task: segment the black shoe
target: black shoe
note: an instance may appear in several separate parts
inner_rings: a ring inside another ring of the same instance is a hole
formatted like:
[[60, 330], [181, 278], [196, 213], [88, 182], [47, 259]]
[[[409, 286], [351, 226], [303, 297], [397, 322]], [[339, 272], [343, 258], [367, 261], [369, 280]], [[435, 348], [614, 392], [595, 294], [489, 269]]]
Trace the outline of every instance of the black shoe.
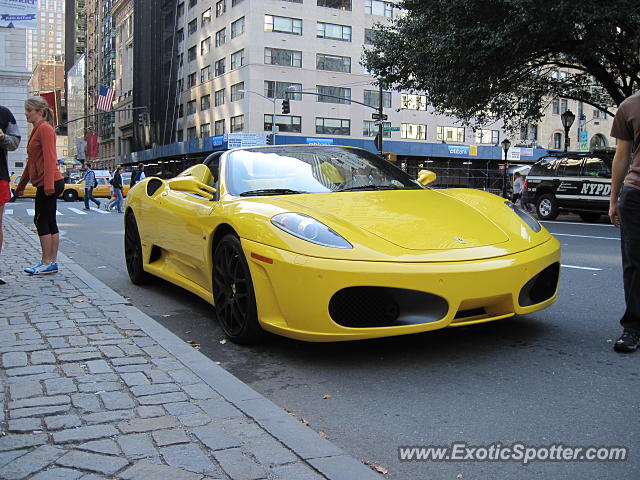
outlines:
[[640, 345], [640, 334], [633, 330], [625, 329], [621, 337], [616, 341], [614, 345], [614, 349], [616, 352], [627, 353], [633, 352], [637, 350]]

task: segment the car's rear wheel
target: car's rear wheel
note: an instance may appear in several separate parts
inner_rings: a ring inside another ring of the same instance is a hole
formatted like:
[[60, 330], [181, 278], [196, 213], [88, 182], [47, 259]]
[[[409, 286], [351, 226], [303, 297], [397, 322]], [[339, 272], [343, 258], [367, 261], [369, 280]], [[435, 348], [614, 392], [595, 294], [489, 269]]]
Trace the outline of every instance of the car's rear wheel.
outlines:
[[75, 201], [78, 199], [78, 195], [76, 191], [72, 190], [65, 190], [62, 195], [64, 200], [68, 202]]
[[602, 214], [591, 212], [581, 212], [583, 213], [579, 213], [579, 215], [582, 220], [582, 221], [592, 223], [596, 222], [600, 219], [601, 215]]
[[249, 268], [239, 240], [234, 234], [226, 234], [215, 248], [213, 266], [213, 292], [216, 311], [220, 326], [229, 339], [236, 343], [244, 344], [253, 343], [259, 340], [263, 333], [258, 321], [255, 295]]
[[539, 196], [536, 203], [536, 212], [538, 216], [541, 220], [554, 220], [558, 215], [558, 208], [557, 201], [554, 195], [549, 193]]
[[143, 256], [141, 242], [136, 220], [133, 212], [128, 212], [125, 221], [124, 245], [126, 266], [128, 274], [132, 283], [139, 285], [148, 282], [150, 275], [144, 271], [143, 264]]

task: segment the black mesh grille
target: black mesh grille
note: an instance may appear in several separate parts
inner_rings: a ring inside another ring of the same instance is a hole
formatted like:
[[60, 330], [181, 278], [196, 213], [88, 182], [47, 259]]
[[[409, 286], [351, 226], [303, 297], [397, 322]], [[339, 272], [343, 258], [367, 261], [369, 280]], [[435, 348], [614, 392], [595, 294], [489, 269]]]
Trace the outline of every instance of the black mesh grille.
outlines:
[[526, 283], [520, 292], [518, 301], [521, 306], [528, 306], [540, 303], [552, 297], [557, 289], [560, 265], [556, 262], [543, 270]]

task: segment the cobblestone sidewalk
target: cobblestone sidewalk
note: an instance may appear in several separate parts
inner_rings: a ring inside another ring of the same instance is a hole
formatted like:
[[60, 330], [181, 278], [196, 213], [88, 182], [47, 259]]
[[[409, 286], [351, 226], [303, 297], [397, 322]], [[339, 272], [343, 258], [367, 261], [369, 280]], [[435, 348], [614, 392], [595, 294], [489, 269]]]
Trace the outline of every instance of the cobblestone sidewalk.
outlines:
[[324, 439], [149, 318], [65, 256], [59, 256], [60, 272], [56, 275], [28, 277], [21, 269], [37, 260], [37, 237], [16, 221], [5, 217], [5, 243], [0, 260], [7, 285], [0, 286], [0, 382], [0, 479], [73, 480], [124, 479], [128, 480], [273, 479], [315, 480], [320, 479], [370, 480], [381, 477]]

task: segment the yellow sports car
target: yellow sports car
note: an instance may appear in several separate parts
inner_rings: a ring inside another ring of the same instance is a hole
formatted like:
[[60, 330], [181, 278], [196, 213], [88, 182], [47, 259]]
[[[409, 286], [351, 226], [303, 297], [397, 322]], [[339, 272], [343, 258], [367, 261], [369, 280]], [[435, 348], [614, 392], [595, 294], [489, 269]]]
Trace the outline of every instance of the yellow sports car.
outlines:
[[206, 160], [171, 179], [147, 178], [130, 189], [125, 215], [125, 253], [127, 270], [133, 283], [141, 284], [152, 274], [187, 289], [215, 305], [219, 324], [230, 339], [242, 344], [258, 340], [263, 330], [306, 341], [339, 341], [407, 334], [449, 327], [475, 324], [538, 311], [555, 301], [558, 287], [560, 243], [532, 217], [510, 202], [486, 192], [469, 189], [434, 190], [425, 186], [436, 178], [434, 172], [422, 171], [417, 182], [396, 166], [367, 151], [351, 147], [294, 145], [245, 148], [210, 155]]

